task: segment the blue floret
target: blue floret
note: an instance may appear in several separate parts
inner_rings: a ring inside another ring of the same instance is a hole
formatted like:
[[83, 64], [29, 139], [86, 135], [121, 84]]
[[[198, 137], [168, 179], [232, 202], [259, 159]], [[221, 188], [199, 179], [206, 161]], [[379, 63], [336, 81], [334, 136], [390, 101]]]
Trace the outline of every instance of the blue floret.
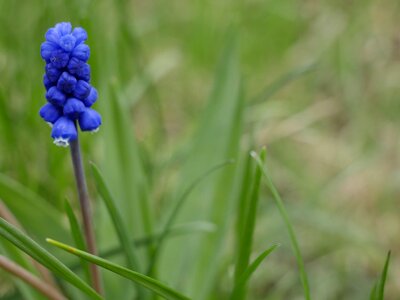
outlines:
[[102, 119], [99, 113], [96, 111], [90, 108], [85, 108], [85, 110], [80, 114], [79, 119], [79, 125], [82, 131], [87, 131], [96, 132], [101, 124], [102, 123]]
[[69, 118], [65, 116], [61, 116], [55, 123], [52, 129], [51, 136], [54, 140], [54, 142], [56, 145], [65, 147], [69, 145], [69, 142], [76, 139], [77, 137], [77, 130], [75, 125], [73, 121]]

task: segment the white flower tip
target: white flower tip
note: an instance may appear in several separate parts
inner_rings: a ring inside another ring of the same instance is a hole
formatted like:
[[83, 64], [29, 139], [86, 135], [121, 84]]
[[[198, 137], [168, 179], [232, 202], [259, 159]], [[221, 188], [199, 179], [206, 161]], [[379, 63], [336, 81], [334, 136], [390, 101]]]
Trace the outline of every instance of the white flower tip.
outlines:
[[93, 134], [99, 131], [100, 127], [100, 126], [95, 129], [89, 132], [92, 134]]
[[54, 125], [50, 122], [46, 122], [52, 129], [53, 126]]
[[54, 140], [54, 144], [58, 146], [65, 147], [69, 146], [69, 139], [65, 139], [61, 137], [59, 138], [55, 138]]

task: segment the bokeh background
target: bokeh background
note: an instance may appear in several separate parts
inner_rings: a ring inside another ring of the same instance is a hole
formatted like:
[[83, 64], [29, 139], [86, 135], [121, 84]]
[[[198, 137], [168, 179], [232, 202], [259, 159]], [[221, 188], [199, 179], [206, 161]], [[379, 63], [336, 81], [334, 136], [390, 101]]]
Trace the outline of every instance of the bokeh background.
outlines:
[[[57, 236], [51, 216], [67, 228], [62, 203], [67, 196], [76, 205], [75, 187], [68, 150], [54, 146], [49, 136], [51, 131], [38, 115], [38, 110], [45, 102], [42, 80], [44, 64], [40, 56], [40, 45], [48, 28], [63, 20], [87, 28], [91, 50], [92, 84], [98, 88], [100, 96], [96, 108], [102, 113], [104, 124], [98, 134], [81, 134], [85, 160], [96, 162], [104, 173], [133, 236], [142, 236], [159, 228], [171, 206], [192, 180], [216, 163], [235, 157], [237, 164], [205, 180], [187, 200], [176, 224], [193, 223], [216, 227], [210, 232], [194, 233], [170, 239], [162, 254], [158, 268], [158, 278], [198, 299], [225, 299], [231, 287], [235, 246], [233, 239], [235, 208], [236, 178], [240, 171], [240, 163], [248, 150], [258, 150], [266, 144], [271, 174], [286, 204], [301, 246], [314, 299], [366, 299], [383, 265], [387, 250], [393, 250], [385, 299], [398, 299], [400, 292], [400, 238], [400, 175], [399, 171], [400, 81], [400, 2], [395, 0], [354, 0], [324, 1], [260, 0], [234, 1], [120, 0], [20, 1], [0, 0], [0, 196], [30, 233], [41, 243], [48, 236], [69, 242], [70, 236]], [[250, 281], [249, 299], [302, 299], [301, 284], [284, 225], [267, 189], [263, 186], [258, 214], [254, 245], [255, 255], [274, 242], [282, 243], [280, 249], [266, 260]], [[90, 190], [96, 204], [96, 227], [101, 248], [116, 245], [115, 235], [99, 201], [88, 170]], [[0, 287], [3, 299], [18, 299], [13, 279], [2, 272]], [[108, 276], [106, 284], [114, 300], [125, 294], [123, 280]], [[44, 199], [46, 206], [33, 206], [23, 200], [27, 195]]]

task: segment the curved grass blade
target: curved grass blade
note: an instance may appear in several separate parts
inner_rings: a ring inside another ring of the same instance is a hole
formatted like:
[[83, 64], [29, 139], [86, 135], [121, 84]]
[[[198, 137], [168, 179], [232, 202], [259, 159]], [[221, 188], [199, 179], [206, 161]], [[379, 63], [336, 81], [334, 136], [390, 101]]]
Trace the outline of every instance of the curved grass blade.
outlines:
[[[83, 250], [87, 251], [85, 240], [83, 236], [82, 232], [80, 228], [79, 223], [68, 200], [66, 198], [65, 203], [65, 210], [69, 221], [71, 233], [75, 243], [76, 247]], [[89, 266], [89, 265], [85, 260], [81, 259], [81, 266], [85, 276], [86, 281], [88, 282], [92, 282], [91, 277]]]
[[176, 300], [189, 299], [178, 292], [172, 289], [160, 282], [154, 279], [134, 271], [128, 269], [96, 256], [51, 239], [46, 239], [47, 242], [59, 248], [69, 252], [74, 255], [82, 258], [92, 263], [102, 267], [125, 278], [137, 283], [159, 295], [167, 299]]
[[135, 269], [140, 270], [137, 258], [136, 258], [133, 244], [130, 241], [128, 233], [126, 227], [123, 223], [122, 218], [116, 207], [115, 202], [108, 188], [100, 171], [96, 165], [91, 162], [91, 167], [97, 189], [101, 196], [106, 206], [115, 228], [117, 234], [125, 254], [127, 263], [130, 269]]
[[12, 243], [26, 253], [45, 266], [56, 274], [70, 283], [92, 298], [93, 299], [104, 299], [74, 273], [50, 253], [18, 229], [1, 218], [0, 219], [0, 235]]
[[387, 255], [387, 256], [381, 276], [378, 281], [374, 286], [371, 292], [370, 296], [370, 300], [384, 300], [384, 290], [387, 277], [388, 270], [390, 261], [391, 251], [389, 251]]
[[218, 164], [212, 167], [205, 172], [196, 179], [192, 183], [184, 192], [176, 203], [162, 230], [160, 235], [156, 241], [155, 248], [150, 264], [147, 274], [152, 274], [155, 265], [158, 258], [159, 253], [164, 241], [170, 230], [173, 223], [185, 201], [196, 186], [211, 174], [216, 171], [223, 167], [233, 163], [233, 160], [229, 160]]
[[303, 286], [304, 296], [306, 300], [310, 300], [311, 298], [310, 291], [307, 274], [305, 270], [304, 263], [296, 236], [292, 225], [285, 207], [279, 193], [274, 185], [270, 176], [268, 170], [256, 152], [252, 151], [251, 154], [257, 163], [261, 170], [266, 180], [266, 183], [271, 192], [277, 206], [280, 214], [286, 226], [289, 236], [290, 240], [297, 262], [300, 274], [300, 279]]
[[242, 274], [236, 284], [232, 293], [231, 299], [238, 299], [242, 294], [241, 290], [242, 291], [245, 287], [252, 274], [255, 272], [263, 260], [277, 248], [279, 247], [279, 244], [277, 244], [272, 246], [260, 254], [246, 269]]
[[290, 71], [279, 78], [266, 87], [261, 93], [250, 100], [249, 105], [259, 104], [260, 103], [267, 100], [286, 86], [304, 75], [316, 70], [317, 63], [314, 62]]
[[[102, 198], [105, 204], [112, 221], [119, 240], [126, 258], [128, 269], [134, 269], [140, 271], [140, 267], [135, 252], [134, 245], [130, 241], [127, 229], [123, 222], [122, 217], [118, 211], [113, 197], [109, 189], [106, 184], [104, 179], [100, 171], [96, 165], [92, 161], [90, 164], [95, 181], [96, 187]], [[141, 299], [144, 297], [143, 291], [138, 285], [137, 290], [138, 294], [138, 298]]]

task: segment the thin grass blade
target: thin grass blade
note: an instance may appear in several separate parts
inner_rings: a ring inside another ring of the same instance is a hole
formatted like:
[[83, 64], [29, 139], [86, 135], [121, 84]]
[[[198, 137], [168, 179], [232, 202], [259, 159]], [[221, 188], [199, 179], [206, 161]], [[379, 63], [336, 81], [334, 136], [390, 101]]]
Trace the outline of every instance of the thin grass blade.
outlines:
[[292, 225], [286, 209], [278, 191], [273, 183], [268, 170], [264, 164], [262, 160], [257, 153], [253, 152], [251, 154], [261, 169], [265, 179], [267, 185], [271, 192], [277, 206], [280, 214], [284, 222], [288, 232], [292, 248], [294, 252], [297, 262], [300, 274], [300, 278], [303, 288], [305, 300], [310, 300], [311, 298], [310, 291], [307, 274], [305, 269], [304, 262], [298, 242], [297, 238]]
[[316, 70], [317, 63], [314, 62], [309, 64], [302, 66], [296, 69], [292, 70], [278, 78], [278, 79], [266, 87], [261, 93], [250, 100], [249, 105], [258, 104], [269, 99], [274, 95], [292, 82], [313, 71]]
[[158, 281], [154, 279], [134, 271], [128, 269], [96, 256], [51, 239], [47, 239], [47, 242], [59, 248], [69, 252], [74, 255], [82, 258], [88, 261], [111, 271], [112, 272], [141, 285], [166, 299], [176, 300], [189, 299], [178, 292], [170, 288]]
[[383, 270], [382, 271], [381, 275], [378, 281], [374, 286], [371, 292], [370, 296], [370, 300], [384, 300], [384, 292], [390, 261], [391, 251], [389, 251], [387, 255]]

